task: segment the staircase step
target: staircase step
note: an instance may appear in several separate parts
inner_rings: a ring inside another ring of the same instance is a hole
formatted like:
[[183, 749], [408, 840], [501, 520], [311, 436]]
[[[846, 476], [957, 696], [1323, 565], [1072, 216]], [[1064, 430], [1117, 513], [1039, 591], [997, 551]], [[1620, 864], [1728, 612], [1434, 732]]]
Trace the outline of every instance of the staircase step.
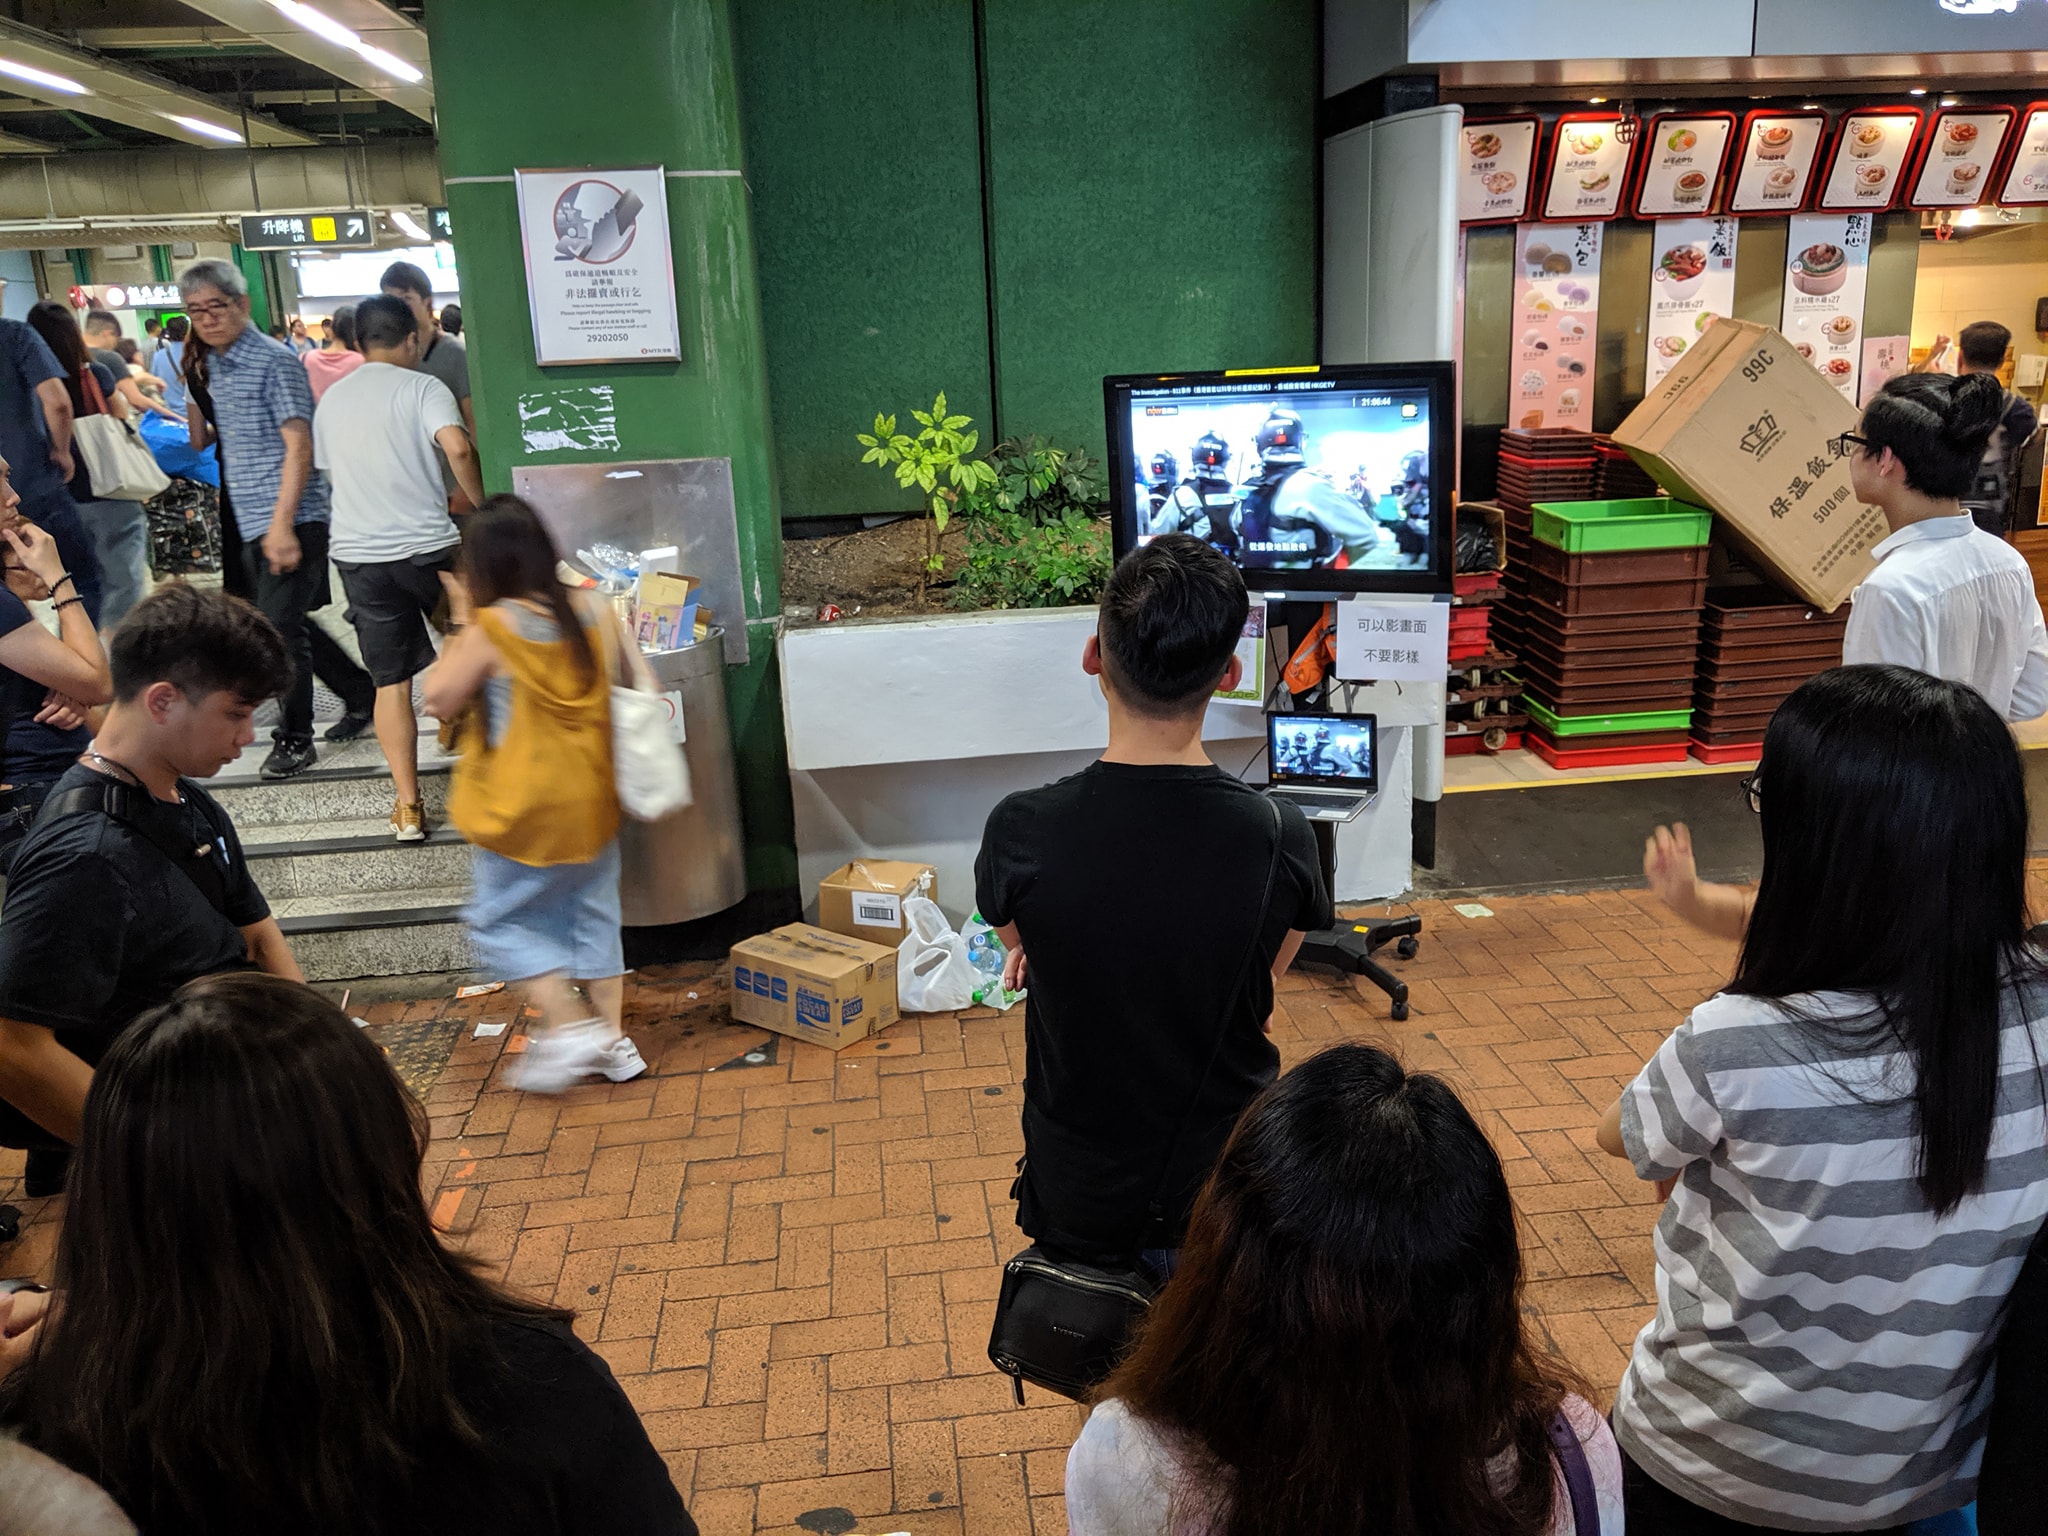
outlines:
[[331, 981], [373, 976], [424, 974], [473, 969], [474, 953], [460, 915], [468, 896], [467, 886], [446, 885], [403, 890], [272, 898], [273, 911], [309, 981]]
[[[286, 780], [264, 780], [259, 771], [271, 744], [261, 739], [205, 785], [232, 817], [246, 842], [252, 828], [300, 823], [384, 820], [395, 802], [388, 768], [375, 739], [366, 738], [339, 746], [318, 743], [320, 759], [313, 767]], [[441, 752], [432, 734], [421, 737], [419, 759], [421, 793], [431, 820], [444, 820], [453, 757]]]
[[[373, 826], [375, 830], [343, 836], [304, 835], [267, 841], [267, 836], [287, 828], [256, 827], [266, 838], [244, 843], [250, 869], [270, 901], [327, 895], [413, 892], [442, 888], [466, 889], [472, 858], [467, 844], [451, 828], [436, 829], [425, 843], [399, 844], [393, 838], [383, 817], [371, 823], [347, 822], [334, 825], [354, 827]], [[295, 823], [288, 830], [304, 834], [304, 823]]]

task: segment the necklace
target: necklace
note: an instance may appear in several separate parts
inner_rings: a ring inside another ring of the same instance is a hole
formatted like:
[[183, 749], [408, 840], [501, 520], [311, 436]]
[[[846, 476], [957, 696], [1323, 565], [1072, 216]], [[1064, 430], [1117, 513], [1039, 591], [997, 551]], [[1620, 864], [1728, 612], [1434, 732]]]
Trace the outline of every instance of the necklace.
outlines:
[[[82, 756], [95, 770], [138, 789], [153, 797], [153, 793], [139, 775], [132, 769], [100, 752], [96, 746], [89, 746]], [[182, 804], [184, 798], [180, 792], [177, 803]]]

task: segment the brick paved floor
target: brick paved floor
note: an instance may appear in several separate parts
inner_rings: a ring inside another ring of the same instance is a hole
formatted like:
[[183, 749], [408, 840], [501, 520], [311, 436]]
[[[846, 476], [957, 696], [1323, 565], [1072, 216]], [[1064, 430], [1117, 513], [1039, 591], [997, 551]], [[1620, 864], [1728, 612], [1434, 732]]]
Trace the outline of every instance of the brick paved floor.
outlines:
[[[729, 1023], [716, 966], [642, 972], [629, 991], [629, 1023], [653, 1070], [632, 1084], [580, 1088], [560, 1099], [528, 1098], [503, 1087], [503, 1061], [524, 1039], [462, 1037], [426, 1092], [436, 1134], [426, 1178], [436, 1219], [518, 1286], [578, 1312], [578, 1327], [618, 1372], [707, 1536], [808, 1531], [1016, 1534], [1063, 1532], [1063, 1457], [1081, 1421], [1077, 1408], [1032, 1390], [1021, 1410], [984, 1353], [1000, 1262], [1020, 1246], [1007, 1193], [1019, 1147], [1022, 1010], [911, 1019], [838, 1054], [780, 1039], [763, 1062], [747, 1059], [763, 1035]], [[1286, 1062], [1343, 1039], [1388, 1043], [1411, 1067], [1445, 1074], [1496, 1138], [1523, 1212], [1532, 1317], [1605, 1401], [1652, 1306], [1651, 1192], [1592, 1145], [1597, 1116], [1673, 1025], [1728, 974], [1733, 949], [1684, 930], [1643, 893], [1493, 898], [1486, 918], [1425, 902], [1422, 953], [1398, 967], [1414, 990], [1411, 1019], [1392, 1025], [1383, 996], [1324, 975], [1288, 977], [1274, 1029]], [[23, 1239], [0, 1254], [5, 1273], [43, 1273], [60, 1209], [19, 1195], [17, 1156], [0, 1164], [0, 1194], [29, 1213]], [[358, 1009], [376, 1024], [512, 1017], [518, 1004], [505, 993], [458, 1002], [443, 996]]]

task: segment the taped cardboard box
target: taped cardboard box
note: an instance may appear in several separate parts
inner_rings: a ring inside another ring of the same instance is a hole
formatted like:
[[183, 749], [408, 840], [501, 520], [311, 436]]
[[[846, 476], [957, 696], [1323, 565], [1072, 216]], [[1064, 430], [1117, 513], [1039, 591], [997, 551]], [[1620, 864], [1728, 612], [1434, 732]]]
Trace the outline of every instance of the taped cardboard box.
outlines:
[[1835, 453], [1832, 440], [1856, 427], [1860, 414], [1778, 331], [1752, 323], [1723, 318], [1713, 323], [1666, 377], [1615, 430], [1612, 438], [1674, 495], [1709, 508], [1717, 515], [1719, 530], [1755, 569], [1824, 611], [1836, 609], [1875, 566], [1869, 550], [1889, 533], [1881, 511], [1856, 501], [1847, 457]]
[[897, 950], [803, 924], [791, 924], [734, 945], [731, 956], [734, 1019], [837, 1050], [897, 1021]]
[[909, 932], [902, 911], [903, 898], [918, 893], [936, 901], [936, 871], [932, 865], [903, 861], [869, 860], [851, 862], [821, 880], [818, 899], [818, 925], [831, 931], [880, 944], [899, 945]]

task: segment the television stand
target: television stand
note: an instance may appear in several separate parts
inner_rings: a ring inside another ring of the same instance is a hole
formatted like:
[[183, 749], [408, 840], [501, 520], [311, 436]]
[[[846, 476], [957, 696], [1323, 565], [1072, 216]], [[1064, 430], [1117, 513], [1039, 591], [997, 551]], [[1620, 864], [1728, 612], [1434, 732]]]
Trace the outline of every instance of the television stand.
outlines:
[[[1321, 964], [1364, 977], [1390, 997], [1392, 1020], [1403, 1021], [1409, 1016], [1408, 986], [1373, 957], [1390, 942], [1403, 960], [1416, 955], [1422, 923], [1419, 914], [1368, 920], [1362, 923], [1339, 922], [1336, 926], [1306, 934], [1294, 963]], [[1334, 891], [1335, 851], [1335, 824], [1319, 820], [1311, 822], [1316, 838], [1326, 890]]]

